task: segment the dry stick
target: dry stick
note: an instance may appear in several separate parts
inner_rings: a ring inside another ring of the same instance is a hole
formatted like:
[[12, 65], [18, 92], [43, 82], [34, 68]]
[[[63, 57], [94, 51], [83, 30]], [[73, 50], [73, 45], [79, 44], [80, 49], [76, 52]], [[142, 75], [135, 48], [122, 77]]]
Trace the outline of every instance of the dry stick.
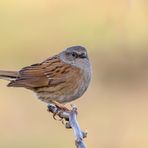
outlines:
[[63, 118], [66, 122], [65, 127], [68, 128], [72, 128], [75, 136], [75, 143], [77, 148], [86, 148], [86, 146], [83, 140], [83, 139], [87, 137], [87, 133], [82, 131], [80, 128], [80, 127], [77, 120], [77, 108], [74, 106], [72, 106], [72, 110], [70, 111], [64, 111], [59, 109], [59, 108], [52, 104], [49, 104], [48, 107], [48, 111], [54, 114], [58, 115], [58, 116], [63, 122]]

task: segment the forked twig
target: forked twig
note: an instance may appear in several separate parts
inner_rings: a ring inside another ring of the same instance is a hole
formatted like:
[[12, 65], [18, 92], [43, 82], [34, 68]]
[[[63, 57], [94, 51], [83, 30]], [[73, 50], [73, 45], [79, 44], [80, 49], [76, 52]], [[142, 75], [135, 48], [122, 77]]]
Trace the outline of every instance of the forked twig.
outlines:
[[70, 128], [72, 128], [74, 133], [75, 139], [75, 143], [77, 148], [86, 148], [86, 146], [83, 139], [87, 137], [87, 133], [82, 131], [80, 128], [79, 124], [77, 120], [77, 110], [76, 106], [72, 106], [72, 110], [70, 111], [64, 111], [59, 109], [59, 108], [52, 104], [49, 104], [48, 107], [48, 111], [54, 114], [54, 115], [56, 114], [61, 120], [61, 121], [65, 122], [63, 121], [67, 122], [65, 123], [65, 127], [69, 129]]

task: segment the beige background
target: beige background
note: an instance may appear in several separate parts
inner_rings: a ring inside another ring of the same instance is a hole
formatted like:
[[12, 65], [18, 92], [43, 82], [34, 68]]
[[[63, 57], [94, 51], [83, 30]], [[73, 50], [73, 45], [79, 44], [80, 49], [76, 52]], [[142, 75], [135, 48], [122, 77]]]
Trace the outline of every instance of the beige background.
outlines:
[[[0, 0], [0, 69], [5, 69], [18, 70], [22, 67], [41, 61], [49, 56], [57, 53], [69, 46], [74, 45], [82, 45], [87, 48], [93, 65], [93, 79], [90, 87], [85, 95], [80, 99], [74, 102], [79, 107], [79, 122], [84, 130], [86, 129], [89, 133], [86, 143], [89, 148], [148, 148], [148, 143], [147, 139], [148, 135], [148, 48], [148, 17], [148, 2], [144, 0], [86, 0], [76, 1], [64, 0], [60, 1], [56, 0]], [[4, 87], [8, 82], [0, 80], [0, 148], [50, 148], [48, 147], [56, 148], [60, 147], [65, 148], [74, 148], [74, 141], [71, 129], [66, 131], [61, 124], [53, 120], [51, 115], [47, 111], [46, 105], [35, 98], [37, 97], [28, 90], [16, 88], [17, 89]]]

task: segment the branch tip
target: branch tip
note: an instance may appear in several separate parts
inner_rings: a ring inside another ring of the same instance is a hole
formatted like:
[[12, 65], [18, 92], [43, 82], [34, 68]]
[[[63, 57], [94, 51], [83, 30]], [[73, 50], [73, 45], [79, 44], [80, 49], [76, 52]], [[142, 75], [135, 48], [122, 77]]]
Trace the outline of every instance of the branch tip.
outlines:
[[77, 113], [78, 115], [77, 107], [75, 105], [71, 104], [72, 110], [70, 111], [66, 111], [59, 108], [53, 104], [49, 104], [48, 107], [48, 111], [52, 113], [53, 113], [53, 117], [57, 116], [62, 120], [58, 120], [63, 122], [61, 123], [65, 125], [65, 128], [69, 129], [72, 128], [75, 136], [75, 140], [76, 138], [75, 143], [77, 148], [86, 148], [86, 147], [84, 143], [83, 139], [87, 137], [87, 132], [84, 132], [81, 130], [77, 120]]

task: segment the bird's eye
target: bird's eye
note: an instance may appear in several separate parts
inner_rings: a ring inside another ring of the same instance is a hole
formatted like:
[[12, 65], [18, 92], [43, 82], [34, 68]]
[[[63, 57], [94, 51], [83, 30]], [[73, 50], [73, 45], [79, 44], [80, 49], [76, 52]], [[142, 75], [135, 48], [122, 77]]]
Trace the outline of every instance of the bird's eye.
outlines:
[[72, 56], [75, 58], [79, 57], [78, 56], [78, 54], [74, 52], [73, 51]]

